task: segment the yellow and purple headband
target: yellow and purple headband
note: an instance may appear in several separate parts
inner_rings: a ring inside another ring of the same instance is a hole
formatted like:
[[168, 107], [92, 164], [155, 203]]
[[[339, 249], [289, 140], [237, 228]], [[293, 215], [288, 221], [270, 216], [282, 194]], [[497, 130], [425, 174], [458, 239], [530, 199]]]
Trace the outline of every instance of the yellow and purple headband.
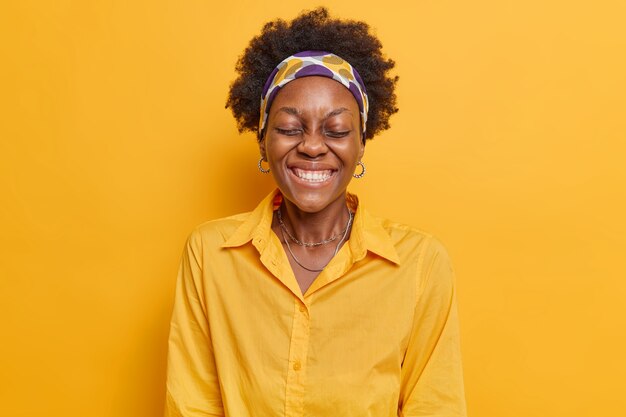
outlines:
[[308, 76], [322, 76], [336, 80], [346, 87], [352, 94], [356, 100], [359, 107], [363, 140], [365, 140], [366, 124], [369, 104], [365, 86], [357, 70], [342, 58], [329, 52], [321, 51], [303, 51], [288, 57], [278, 64], [266, 81], [261, 98], [259, 127], [258, 132], [260, 141], [267, 123], [272, 102], [281, 88], [291, 81]]

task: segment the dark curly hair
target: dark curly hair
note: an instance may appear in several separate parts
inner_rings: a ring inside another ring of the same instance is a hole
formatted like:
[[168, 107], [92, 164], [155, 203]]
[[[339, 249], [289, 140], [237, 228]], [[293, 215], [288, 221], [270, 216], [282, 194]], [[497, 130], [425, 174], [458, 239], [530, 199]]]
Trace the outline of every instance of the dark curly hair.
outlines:
[[258, 130], [261, 93], [268, 76], [283, 59], [298, 52], [309, 50], [321, 50], [333, 53], [348, 61], [358, 72], [364, 82], [370, 104], [366, 129], [366, 139], [371, 139], [376, 134], [389, 128], [389, 117], [398, 111], [394, 89], [399, 77], [388, 77], [388, 73], [395, 65], [394, 61], [383, 56], [381, 41], [369, 32], [369, 27], [365, 22], [349, 20], [331, 19], [327, 9], [321, 7], [311, 11], [305, 11], [290, 22], [279, 19], [265, 24], [260, 35], [252, 39], [235, 66], [239, 77], [230, 86], [226, 107], [231, 109], [237, 122], [239, 132]]

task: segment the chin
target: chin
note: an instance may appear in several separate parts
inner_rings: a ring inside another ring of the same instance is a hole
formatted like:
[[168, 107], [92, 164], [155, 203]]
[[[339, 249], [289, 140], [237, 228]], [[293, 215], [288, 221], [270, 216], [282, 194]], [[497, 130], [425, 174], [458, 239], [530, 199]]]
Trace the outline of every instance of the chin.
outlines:
[[345, 191], [333, 192], [318, 190], [295, 190], [287, 188], [287, 189], [280, 188], [283, 195], [288, 201], [296, 206], [300, 211], [308, 213], [317, 213], [322, 211], [334, 202], [342, 195], [345, 194]]

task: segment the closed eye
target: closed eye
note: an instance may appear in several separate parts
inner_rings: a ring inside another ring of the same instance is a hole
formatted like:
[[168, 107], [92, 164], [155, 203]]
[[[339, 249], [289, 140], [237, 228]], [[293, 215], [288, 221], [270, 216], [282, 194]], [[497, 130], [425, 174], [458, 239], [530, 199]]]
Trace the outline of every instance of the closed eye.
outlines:
[[326, 135], [332, 138], [341, 138], [346, 136], [350, 134], [351, 131], [349, 130], [347, 131], [329, 131], [325, 132]]
[[302, 130], [300, 129], [285, 129], [277, 128], [275, 129], [279, 134], [289, 136], [296, 136], [300, 134], [301, 134]]

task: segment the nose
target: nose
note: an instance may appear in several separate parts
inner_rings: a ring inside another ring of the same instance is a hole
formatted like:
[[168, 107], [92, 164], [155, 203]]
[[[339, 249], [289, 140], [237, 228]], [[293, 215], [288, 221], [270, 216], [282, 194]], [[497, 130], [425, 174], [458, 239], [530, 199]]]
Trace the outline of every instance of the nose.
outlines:
[[298, 151], [303, 154], [311, 158], [315, 158], [324, 155], [328, 150], [328, 148], [324, 136], [320, 133], [314, 132], [316, 133], [306, 133], [302, 136], [302, 140], [298, 146]]

